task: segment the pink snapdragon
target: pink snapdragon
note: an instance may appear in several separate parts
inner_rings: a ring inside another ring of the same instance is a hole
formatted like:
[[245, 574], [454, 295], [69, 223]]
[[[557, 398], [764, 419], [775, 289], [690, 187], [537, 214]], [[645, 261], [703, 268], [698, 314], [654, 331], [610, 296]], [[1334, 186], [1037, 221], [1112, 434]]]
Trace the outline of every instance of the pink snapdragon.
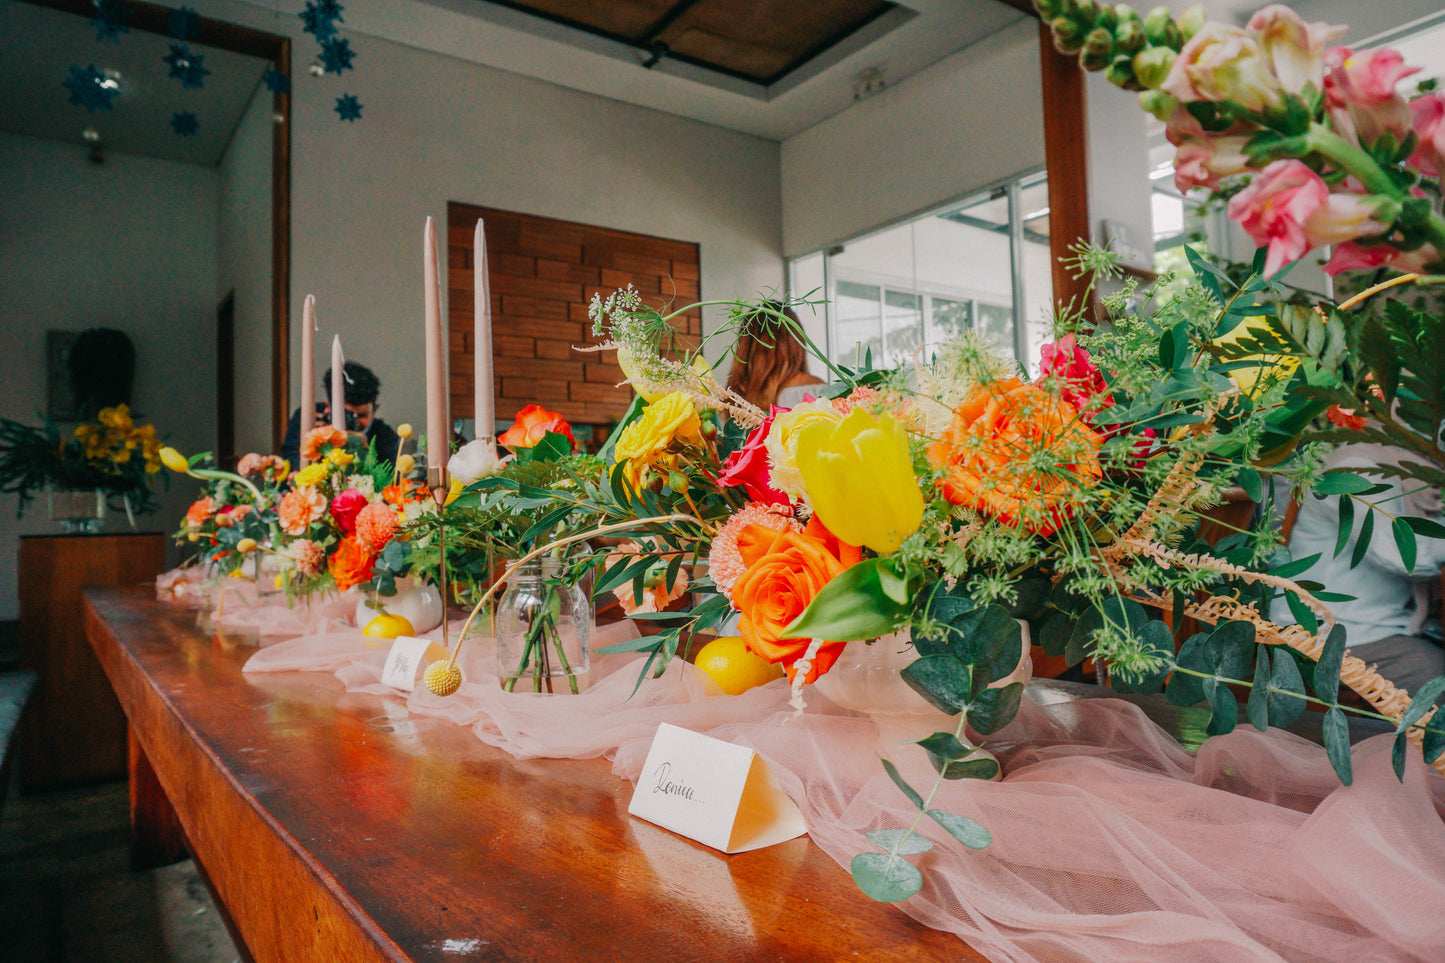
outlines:
[[1253, 15], [1245, 28], [1254, 33], [1273, 74], [1285, 92], [1298, 93], [1311, 84], [1317, 91], [1322, 89], [1324, 73], [1326, 45], [1344, 35], [1347, 28], [1320, 23], [1308, 23], [1292, 10], [1277, 3], [1263, 8]]
[[1401, 143], [1412, 127], [1411, 109], [1395, 90], [1400, 81], [1420, 69], [1405, 65], [1401, 54], [1389, 48], [1357, 53], [1346, 47], [1333, 47], [1325, 54], [1330, 69], [1325, 78], [1326, 110], [1337, 132], [1346, 139], [1361, 145], [1372, 145], [1386, 132], [1392, 133], [1397, 143]]
[[1271, 275], [1317, 246], [1344, 242], [1383, 231], [1387, 225], [1375, 220], [1377, 201], [1351, 194], [1332, 194], [1321, 177], [1298, 159], [1274, 161], [1263, 169], [1244, 190], [1231, 199], [1228, 210], [1230, 218], [1238, 223], [1258, 245], [1269, 247], [1264, 274]]
[[1160, 88], [1182, 103], [1230, 100], [1252, 111], [1259, 111], [1279, 104], [1282, 90], [1254, 33], [1239, 28], [1212, 22], [1202, 27], [1183, 47]]
[[1366, 246], [1350, 242], [1337, 244], [1330, 260], [1324, 267], [1325, 272], [1332, 276], [1348, 271], [1372, 271], [1386, 266], [1402, 272], [1422, 272], [1431, 264], [1441, 259], [1438, 252], [1432, 245], [1424, 245], [1411, 252], [1403, 252], [1384, 244]]
[[1445, 170], [1445, 92], [1433, 92], [1412, 100], [1408, 105], [1412, 116], [1413, 128], [1419, 139], [1419, 145], [1410, 158], [1410, 163], [1428, 176], [1439, 177]]

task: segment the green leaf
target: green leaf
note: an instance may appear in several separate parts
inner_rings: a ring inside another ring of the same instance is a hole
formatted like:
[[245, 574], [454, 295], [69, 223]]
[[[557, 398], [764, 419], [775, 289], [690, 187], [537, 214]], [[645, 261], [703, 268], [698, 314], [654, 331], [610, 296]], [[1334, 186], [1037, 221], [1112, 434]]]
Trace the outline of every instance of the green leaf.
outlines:
[[1359, 476], [1345, 472], [1331, 471], [1322, 475], [1314, 488], [1314, 492], [1319, 495], [1360, 494], [1368, 491], [1374, 487], [1375, 483]]
[[1319, 659], [1314, 668], [1312, 681], [1314, 690], [1317, 696], [1329, 702], [1335, 702], [1338, 696], [1340, 675], [1346, 644], [1346, 631], [1342, 625], [1335, 623], [1327, 637]]
[[1018, 710], [1024, 688], [1022, 683], [1015, 682], [1003, 687], [986, 689], [978, 693], [969, 711], [968, 721], [974, 730], [985, 735], [995, 732], [1012, 721]]
[[895, 576], [892, 558], [873, 558], [857, 563], [837, 575], [820, 590], [806, 609], [783, 630], [783, 638], [819, 638], [831, 641], [854, 641], [874, 638], [890, 633], [908, 618], [910, 608], [891, 599], [880, 581], [883, 571]]
[[1258, 504], [1264, 500], [1264, 486], [1259, 472], [1251, 467], [1244, 467], [1237, 475], [1236, 482], [1250, 499]]
[[1269, 698], [1268, 687], [1270, 676], [1270, 656], [1267, 646], [1260, 645], [1257, 652], [1255, 674], [1247, 702], [1247, 717], [1251, 725], [1260, 732], [1266, 731], [1269, 726]]
[[1218, 676], [1238, 680], [1243, 678], [1253, 659], [1256, 639], [1256, 627], [1251, 623], [1238, 620], [1221, 623], [1211, 632], [1203, 645], [1204, 664]]
[[1281, 647], [1273, 653], [1273, 670], [1270, 680], [1271, 692], [1268, 699], [1270, 724], [1280, 727], [1286, 727], [1294, 723], [1306, 709], [1304, 681], [1295, 660], [1290, 651]]
[[1181, 322], [1164, 332], [1161, 336], [1158, 349], [1158, 355], [1161, 366], [1167, 371], [1171, 371], [1181, 366], [1187, 358], [1188, 339], [1186, 322]]
[[1308, 570], [1321, 558], [1322, 553], [1317, 553], [1301, 559], [1297, 559], [1269, 570], [1270, 575], [1284, 579], [1289, 579]]
[[1402, 732], [1417, 722], [1427, 710], [1433, 707], [1435, 703], [1445, 692], [1445, 676], [1433, 678], [1421, 685], [1406, 710], [1402, 715], [1397, 727], [1397, 732]]
[[1417, 557], [1417, 548], [1414, 531], [1404, 518], [1397, 517], [1392, 520], [1392, 532], [1403, 563], [1407, 573], [1413, 573]]
[[1233, 731], [1238, 721], [1238, 706], [1235, 696], [1226, 684], [1219, 682], [1210, 689], [1208, 695], [1212, 713], [1205, 731], [1211, 736], [1223, 735]]
[[1117, 691], [1128, 693], [1151, 694], [1159, 690], [1175, 663], [1174, 643], [1171, 628], [1161, 621], [1154, 620], [1147, 623], [1139, 633], [1141, 648], [1160, 662], [1160, 667], [1146, 674], [1138, 675], [1129, 672], [1116, 665], [1111, 670], [1111, 686]]
[[1039, 635], [1039, 643], [1045, 655], [1056, 657], [1063, 655], [1069, 640], [1075, 629], [1076, 620], [1061, 612], [1057, 612], [1044, 622]]
[[1439, 711], [1426, 723], [1422, 747], [1424, 761], [1428, 764], [1433, 764], [1445, 751], [1445, 711]]
[[[1170, 676], [1165, 692], [1166, 698], [1171, 704], [1178, 706], [1193, 706], [1205, 699], [1201, 679], [1196, 675], [1175, 671]], [[1203, 647], [1207, 636], [1201, 632], [1192, 636], [1183, 643], [1176, 657], [1177, 666], [1197, 671], [1209, 671], [1204, 661]]]
[[986, 848], [992, 841], [991, 833], [983, 826], [971, 818], [956, 815], [936, 809], [929, 809], [925, 813], [961, 843], [970, 848], [978, 850]]
[[1338, 557], [1345, 549], [1353, 532], [1353, 527], [1355, 511], [1355, 500], [1350, 496], [1346, 495], [1339, 498], [1338, 527], [1333, 557]]
[[1298, 624], [1312, 634], [1318, 631], [1318, 619], [1314, 612], [1301, 600], [1295, 591], [1286, 591], [1284, 596], [1289, 609]]
[[933, 848], [932, 842], [908, 829], [880, 829], [865, 833], [867, 838], [886, 852], [901, 855], [912, 855], [927, 852]]
[[1400, 519], [1417, 535], [1432, 538], [1445, 538], [1445, 526], [1426, 518], [1411, 516], [1407, 516]]
[[970, 668], [951, 655], [923, 655], [903, 668], [900, 674], [905, 683], [937, 709], [948, 714], [955, 715], [962, 711], [969, 703], [972, 692], [972, 674]]
[[885, 771], [894, 783], [914, 805], [919, 810], [924, 810], [924, 802], [922, 796], [907, 783], [892, 762], [885, 758], [880, 758], [881, 763]]
[[922, 888], [922, 876], [918, 869], [899, 856], [880, 853], [863, 853], [854, 857], [849, 867], [856, 884], [869, 897], [881, 902], [898, 902], [910, 898]]
[[1325, 713], [1322, 723], [1323, 740], [1329, 760], [1341, 782], [1345, 785], [1352, 784], [1352, 769], [1349, 738], [1348, 723], [1343, 710], [1338, 706], [1333, 706]]
[[1373, 536], [1375, 513], [1372, 508], [1365, 512], [1352, 554], [1349, 567], [1352, 569], [1358, 566], [1363, 560], [1368, 550], [1370, 542]]

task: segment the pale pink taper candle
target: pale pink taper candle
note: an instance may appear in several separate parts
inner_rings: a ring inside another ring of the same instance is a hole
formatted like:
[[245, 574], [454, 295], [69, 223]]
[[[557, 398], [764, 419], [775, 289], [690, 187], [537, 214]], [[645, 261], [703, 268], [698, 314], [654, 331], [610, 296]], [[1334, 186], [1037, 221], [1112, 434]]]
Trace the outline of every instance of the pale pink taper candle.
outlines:
[[433, 219], [429, 216], [426, 220], [424, 238], [424, 287], [427, 419], [427, 484], [433, 488], [445, 486], [445, 464], [449, 456], [449, 431], [446, 400], [448, 387], [444, 352], [445, 346], [440, 307], [439, 277], [436, 234]]
[[346, 428], [346, 418], [344, 380], [344, 357], [339, 336], [334, 334], [331, 356], [331, 415], [333, 428], [344, 432]]
[[484, 226], [483, 219], [477, 219], [474, 235], [474, 409], [475, 437], [480, 440], [493, 438], [495, 424], [491, 302]]
[[[315, 419], [315, 380], [314, 333], [316, 325], [315, 318], [315, 297], [309, 293], [304, 300], [302, 322], [299, 425], [300, 437], [303, 442], [307, 433], [313, 428]], [[301, 454], [299, 467], [305, 467], [307, 463], [305, 456]]]

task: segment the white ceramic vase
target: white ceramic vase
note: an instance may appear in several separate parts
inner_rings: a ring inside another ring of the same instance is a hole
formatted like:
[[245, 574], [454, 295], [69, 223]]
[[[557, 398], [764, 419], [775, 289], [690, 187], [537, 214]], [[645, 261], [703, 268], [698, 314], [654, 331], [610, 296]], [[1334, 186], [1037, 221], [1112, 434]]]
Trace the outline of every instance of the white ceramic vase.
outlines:
[[440, 625], [444, 608], [439, 590], [434, 586], [409, 577], [396, 579], [397, 593], [391, 597], [368, 593], [358, 602], [355, 617], [358, 628], [362, 628], [379, 614], [393, 614], [407, 619], [416, 633], [424, 633]]

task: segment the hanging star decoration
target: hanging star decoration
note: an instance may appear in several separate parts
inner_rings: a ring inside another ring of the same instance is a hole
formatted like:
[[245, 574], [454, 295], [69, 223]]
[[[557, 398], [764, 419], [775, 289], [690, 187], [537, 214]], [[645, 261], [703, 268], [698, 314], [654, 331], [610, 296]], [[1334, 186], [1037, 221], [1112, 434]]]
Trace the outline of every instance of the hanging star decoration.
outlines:
[[303, 22], [303, 31], [314, 35], [318, 41], [323, 43], [336, 34], [336, 23], [342, 20], [341, 13], [342, 5], [334, 0], [309, 0], [300, 16]]
[[176, 134], [183, 137], [191, 137], [196, 136], [199, 130], [199, 123], [195, 114], [188, 111], [182, 111], [174, 114], [170, 121], [170, 125]]
[[204, 55], [195, 53], [185, 44], [170, 44], [171, 53], [161, 59], [170, 67], [169, 77], [181, 80], [183, 89], [198, 89], [203, 87], [203, 78], [212, 72], [203, 66]]
[[291, 82], [287, 75], [272, 67], [263, 76], [263, 80], [268, 90], [273, 93], [289, 93], [291, 89]]
[[119, 93], [119, 87], [106, 79], [104, 74], [92, 64], [84, 68], [72, 63], [69, 77], [61, 84], [70, 91], [70, 103], [84, 107], [91, 113], [111, 110], [113, 106], [112, 102]]
[[350, 94], [345, 94], [339, 97], [334, 108], [340, 119], [353, 122], [361, 117], [362, 106], [357, 97]]
[[199, 21], [199, 16], [194, 9], [183, 6], [169, 12], [167, 32], [170, 37], [183, 41], [190, 39], [195, 36]]
[[95, 15], [90, 22], [97, 31], [97, 41], [110, 41], [118, 44], [121, 33], [129, 32], [128, 22], [132, 13], [123, 0], [94, 0]]
[[320, 59], [327, 73], [338, 74], [347, 69], [352, 69], [351, 62], [356, 54], [350, 48], [349, 39], [332, 37], [321, 44]]

